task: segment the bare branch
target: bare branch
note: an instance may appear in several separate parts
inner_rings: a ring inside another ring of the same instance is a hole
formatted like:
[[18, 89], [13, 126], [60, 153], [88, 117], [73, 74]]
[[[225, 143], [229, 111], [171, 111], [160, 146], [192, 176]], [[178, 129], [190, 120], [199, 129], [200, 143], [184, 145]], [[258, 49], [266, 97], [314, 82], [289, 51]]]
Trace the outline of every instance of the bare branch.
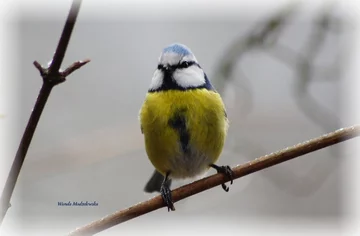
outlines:
[[43, 110], [53, 87], [65, 81], [65, 77], [72, 72], [88, 62], [89, 60], [82, 62], [77, 62], [75, 63], [63, 72], [59, 72], [60, 67], [64, 57], [79, 10], [81, 4], [81, 0], [74, 0], [73, 2], [66, 22], [53, 59], [48, 68], [44, 68], [36, 61], [34, 61], [34, 66], [38, 69], [43, 80], [43, 84], [25, 130], [20, 143], [14, 160], [12, 165], [3, 191], [1, 197], [1, 206], [0, 225], [10, 205], [10, 200], [17, 180], [24, 161], [34, 133]]
[[[232, 169], [234, 173], [234, 179], [242, 177], [289, 160], [341, 142], [360, 136], [360, 125], [357, 125], [340, 129], [331, 133], [326, 134], [320, 137], [312, 139], [270, 154], [258, 158], [254, 160], [238, 166]], [[70, 235], [92, 235], [116, 225], [145, 214], [165, 206], [161, 196], [157, 196], [149, 200], [140, 203], [123, 210], [118, 211], [101, 219], [79, 228], [69, 234]], [[223, 174], [216, 174], [183, 186], [172, 191], [173, 200], [176, 202], [229, 181]]]
[[65, 77], [66, 77], [76, 70], [80, 68], [89, 62], [90, 62], [90, 59], [87, 59], [83, 61], [79, 61], [75, 62], [62, 72], [60, 74]]
[[72, 32], [73, 29], [77, 18], [81, 3], [82, 0], [73, 0], [68, 17], [61, 36], [55, 53], [49, 69], [49, 74], [53, 75], [58, 73], [64, 57]]
[[39, 71], [41, 75], [41, 76], [45, 75], [46, 72], [47, 74], [46, 69], [43, 68], [39, 62], [35, 61], [33, 63], [34, 65]]

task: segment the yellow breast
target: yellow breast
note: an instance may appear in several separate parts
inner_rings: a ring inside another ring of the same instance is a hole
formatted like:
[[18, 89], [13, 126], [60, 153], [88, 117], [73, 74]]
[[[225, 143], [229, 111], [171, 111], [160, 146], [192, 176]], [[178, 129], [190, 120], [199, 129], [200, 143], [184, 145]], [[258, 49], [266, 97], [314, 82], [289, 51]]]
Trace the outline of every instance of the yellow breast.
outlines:
[[[140, 112], [140, 121], [145, 140], [146, 151], [150, 160], [154, 166], [160, 173], [164, 174], [170, 171], [173, 178], [193, 177], [199, 174], [208, 168], [209, 164], [215, 163], [221, 153], [224, 143], [228, 126], [225, 110], [221, 97], [218, 93], [204, 89], [195, 89], [183, 91], [171, 90], [152, 93], [148, 93]], [[183, 115], [188, 135], [188, 143], [189, 151], [184, 152], [180, 140], [180, 133], [169, 124], [174, 115], [180, 112]]]

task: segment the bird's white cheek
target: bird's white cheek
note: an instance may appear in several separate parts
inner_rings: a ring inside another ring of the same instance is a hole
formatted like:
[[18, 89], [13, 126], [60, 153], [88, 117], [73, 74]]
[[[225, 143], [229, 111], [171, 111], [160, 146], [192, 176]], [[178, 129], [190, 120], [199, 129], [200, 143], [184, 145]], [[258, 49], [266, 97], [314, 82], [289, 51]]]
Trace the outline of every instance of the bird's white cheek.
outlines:
[[173, 75], [173, 76], [175, 80], [178, 85], [184, 88], [193, 87], [197, 87], [205, 84], [205, 79], [204, 72], [199, 68], [194, 66], [181, 70], [176, 70]]
[[157, 69], [154, 73], [154, 74], [151, 81], [150, 88], [151, 90], [155, 90], [161, 87], [161, 86], [163, 82], [163, 77], [164, 77], [162, 72], [161, 71]]

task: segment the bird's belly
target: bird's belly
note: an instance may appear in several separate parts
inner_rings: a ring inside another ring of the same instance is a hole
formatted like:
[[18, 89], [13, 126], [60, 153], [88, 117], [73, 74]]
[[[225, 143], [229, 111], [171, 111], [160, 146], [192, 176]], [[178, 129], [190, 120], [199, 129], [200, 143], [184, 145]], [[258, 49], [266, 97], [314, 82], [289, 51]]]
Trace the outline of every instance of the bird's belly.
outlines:
[[184, 153], [177, 155], [173, 156], [175, 157], [169, 159], [169, 163], [170, 175], [173, 178], [191, 178], [196, 176], [199, 175], [207, 170], [208, 170], [210, 163], [211, 165], [214, 161], [213, 159], [209, 158], [206, 154], [199, 152], [195, 150], [191, 150], [188, 154], [184, 154]]
[[159, 122], [152, 122], [152, 132], [144, 132], [146, 148], [149, 159], [157, 170], [164, 175], [170, 173], [171, 178], [190, 178], [199, 175], [208, 169], [210, 164], [212, 164], [216, 162], [222, 149], [225, 136], [225, 131], [222, 125], [201, 125], [194, 129], [189, 129], [189, 141], [188, 148], [184, 150], [177, 131]]

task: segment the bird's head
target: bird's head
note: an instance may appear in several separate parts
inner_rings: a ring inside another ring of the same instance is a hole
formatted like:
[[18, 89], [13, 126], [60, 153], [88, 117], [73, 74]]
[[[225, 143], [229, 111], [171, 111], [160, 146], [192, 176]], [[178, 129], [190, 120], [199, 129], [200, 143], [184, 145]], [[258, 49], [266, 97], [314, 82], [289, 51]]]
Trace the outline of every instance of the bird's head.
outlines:
[[176, 43], [168, 46], [164, 48], [160, 56], [158, 66], [154, 73], [150, 87], [148, 92], [153, 92], [171, 90], [171, 89], [178, 90], [184, 90], [198, 88], [206, 88], [211, 87], [211, 85], [202, 69], [198, 63], [194, 55], [189, 48], [181, 44]]

